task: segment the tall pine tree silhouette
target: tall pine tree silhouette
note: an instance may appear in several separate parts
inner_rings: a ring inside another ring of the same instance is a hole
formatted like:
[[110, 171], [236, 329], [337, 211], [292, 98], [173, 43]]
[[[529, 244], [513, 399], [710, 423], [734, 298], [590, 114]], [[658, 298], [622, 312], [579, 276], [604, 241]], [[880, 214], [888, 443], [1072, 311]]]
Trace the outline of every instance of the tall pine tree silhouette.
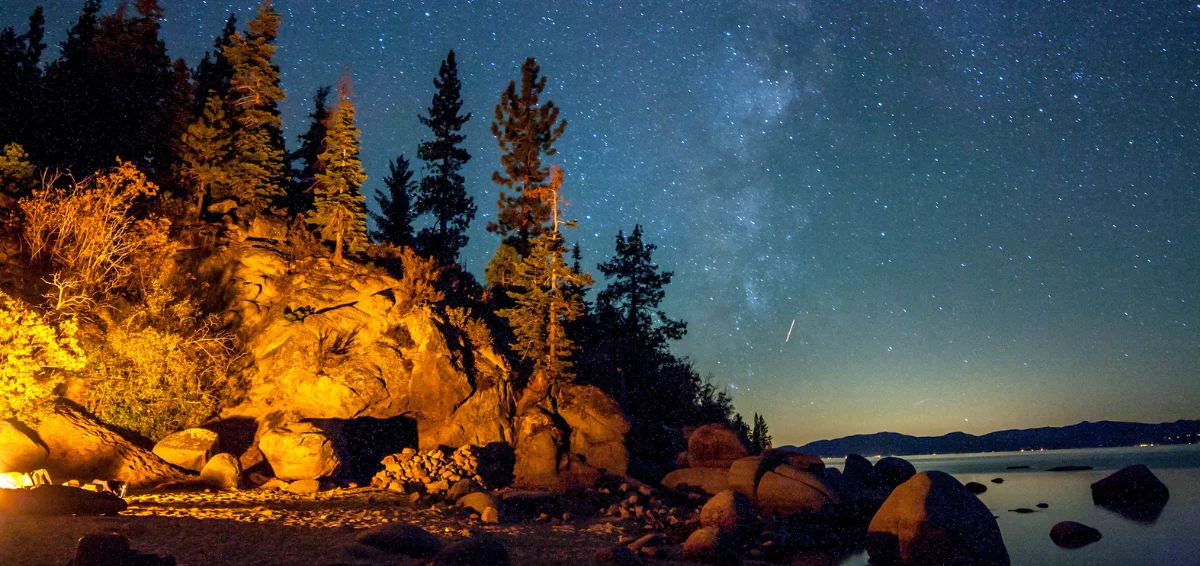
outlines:
[[249, 218], [265, 210], [284, 195], [285, 169], [285, 154], [278, 103], [286, 97], [279, 85], [279, 69], [272, 62], [280, 18], [269, 0], [264, 0], [259, 6], [255, 18], [249, 22], [247, 33], [234, 33], [231, 44], [225, 51], [233, 70], [230, 89], [230, 100], [226, 107], [233, 125], [233, 157], [229, 172], [233, 195], [238, 204], [239, 214]]
[[290, 214], [308, 213], [313, 207], [313, 187], [318, 169], [318, 160], [326, 134], [329, 115], [327, 100], [331, 90], [330, 86], [323, 86], [318, 88], [314, 96], [314, 110], [309, 115], [309, 129], [299, 136], [300, 148], [290, 156], [291, 161], [300, 161], [300, 169], [294, 172], [288, 187], [287, 203]]
[[502, 151], [501, 164], [504, 170], [493, 172], [493, 182], [505, 188], [499, 195], [497, 220], [488, 224], [487, 231], [506, 236], [505, 243], [514, 247], [522, 257], [529, 252], [529, 239], [545, 231], [552, 211], [544, 201], [533, 195], [546, 187], [550, 172], [548, 168], [542, 166], [541, 157], [555, 155], [554, 144], [565, 130], [566, 120], [558, 121], [559, 110], [551, 100], [541, 104], [540, 98], [547, 82], [534, 58], [529, 57], [522, 66], [521, 88], [518, 92], [515, 80], [510, 82], [495, 109], [495, 118], [490, 128]]
[[46, 46], [43, 42], [45, 22], [42, 9], [39, 5], [31, 14], [27, 31], [19, 36], [12, 27], [0, 31], [0, 77], [5, 77], [0, 82], [0, 143], [18, 143], [29, 145], [31, 137], [38, 134], [40, 113], [42, 71], [39, 65], [41, 54]]
[[436, 90], [427, 116], [419, 116], [420, 122], [431, 130], [433, 138], [420, 144], [417, 155], [425, 164], [427, 174], [420, 182], [415, 205], [416, 215], [432, 214], [433, 225], [422, 229], [416, 239], [416, 248], [420, 253], [434, 258], [445, 265], [456, 264], [460, 250], [469, 242], [466, 231], [477, 210], [472, 198], [466, 194], [463, 177], [459, 172], [472, 156], [459, 145], [466, 139], [460, 132], [463, 126], [471, 117], [470, 113], [462, 115], [461, 83], [458, 77], [455, 53], [451, 50], [441, 65], [438, 76], [433, 81]]
[[413, 175], [408, 160], [402, 155], [389, 164], [389, 174], [384, 180], [386, 192], [377, 191], [375, 199], [381, 213], [368, 212], [376, 227], [371, 235], [375, 241], [398, 246], [411, 246], [413, 237], [413, 223], [414, 217], [413, 198], [417, 190], [417, 185], [412, 179]]
[[367, 178], [359, 159], [360, 143], [360, 133], [355, 124], [355, 109], [352, 100], [348, 72], [338, 84], [338, 103], [331, 116], [322, 152], [317, 159], [320, 172], [316, 174], [316, 183], [314, 187], [314, 212], [309, 222], [319, 227], [321, 235], [325, 240], [334, 242], [333, 262], [342, 263], [344, 250], [354, 253], [364, 250], [367, 244], [364, 197], [359, 189]]
[[231, 13], [228, 18], [220, 36], [214, 41], [213, 51], [206, 53], [198, 66], [195, 74], [196, 86], [194, 113], [199, 116], [204, 110], [209, 96], [214, 94], [220, 97], [226, 97], [229, 93], [233, 71], [232, 67], [226, 55], [226, 51], [233, 43], [233, 38], [237, 30], [236, 26], [237, 20], [236, 16]]

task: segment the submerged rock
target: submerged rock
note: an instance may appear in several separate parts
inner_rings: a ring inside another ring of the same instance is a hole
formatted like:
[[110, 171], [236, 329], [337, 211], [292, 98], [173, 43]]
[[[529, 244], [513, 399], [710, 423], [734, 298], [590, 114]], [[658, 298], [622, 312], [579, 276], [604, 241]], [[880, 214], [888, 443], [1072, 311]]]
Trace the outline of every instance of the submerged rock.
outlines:
[[943, 471], [920, 472], [893, 490], [870, 522], [865, 544], [873, 563], [911, 566], [937, 564], [984, 566], [1008, 566], [1010, 560], [995, 518], [984, 504], [953, 477]]
[[971, 481], [963, 485], [968, 489], [968, 490], [977, 495], [983, 493], [987, 491], [986, 485], [976, 482]]
[[1154, 523], [1169, 500], [1169, 490], [1145, 465], [1137, 464], [1122, 469], [1092, 484], [1091, 489], [1094, 503], [1117, 513], [1126, 518], [1139, 522]]
[[1082, 547], [1102, 539], [1102, 534], [1095, 528], [1073, 521], [1063, 521], [1054, 525], [1050, 532], [1050, 538], [1056, 545], [1063, 548], [1074, 549]]

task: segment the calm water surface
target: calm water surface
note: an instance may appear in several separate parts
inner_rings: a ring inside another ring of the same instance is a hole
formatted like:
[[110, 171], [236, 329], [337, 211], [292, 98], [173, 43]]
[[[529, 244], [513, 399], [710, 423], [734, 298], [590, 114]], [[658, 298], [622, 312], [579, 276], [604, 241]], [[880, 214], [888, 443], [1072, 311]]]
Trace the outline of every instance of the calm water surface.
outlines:
[[[939, 470], [952, 474], [961, 482], [975, 481], [986, 485], [989, 489], [978, 497], [995, 513], [1013, 565], [1085, 565], [1094, 566], [1157, 565], [1200, 565], [1200, 445], [1168, 446], [921, 456], [905, 457], [920, 471]], [[1150, 524], [1133, 521], [1092, 503], [1090, 484], [1123, 467], [1139, 463], [1147, 465], [1170, 490], [1170, 499], [1157, 520]], [[1081, 549], [1069, 550], [1058, 548], [1049, 538], [1050, 529], [1056, 522], [1071, 519], [1096, 528], [1104, 535], [1102, 540]], [[1074, 472], [1046, 472], [1048, 468], [1065, 465], [1091, 465], [1095, 470]], [[865, 551], [843, 561], [842, 566], [859, 566], [869, 563]], [[1020, 507], [1036, 509], [1035, 513], [1019, 514], [1008, 511]], [[841, 468], [844, 461], [838, 459], [825, 461], [831, 466]], [[997, 477], [1005, 479], [1003, 484], [993, 484], [990, 480]], [[1008, 466], [1029, 466], [1029, 469], [1009, 470]], [[1048, 509], [1037, 509], [1036, 503], [1049, 503]]]

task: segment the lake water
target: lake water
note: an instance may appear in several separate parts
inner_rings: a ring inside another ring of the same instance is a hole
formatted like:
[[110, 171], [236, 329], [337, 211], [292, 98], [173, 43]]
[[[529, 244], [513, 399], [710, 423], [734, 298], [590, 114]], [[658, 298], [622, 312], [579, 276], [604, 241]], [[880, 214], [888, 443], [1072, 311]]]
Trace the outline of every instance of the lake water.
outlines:
[[[979, 498], [998, 516], [998, 523], [1013, 565], [1086, 565], [1090, 566], [1163, 565], [1200, 565], [1200, 445], [1167, 446], [919, 456], [905, 457], [918, 471], [939, 470], [952, 474], [961, 482], [976, 481], [989, 487]], [[1134, 521], [1092, 503], [1090, 484], [1123, 467], [1139, 463], [1147, 466], [1169, 488], [1170, 500], [1153, 523]], [[1080, 549], [1070, 550], [1057, 547], [1049, 538], [1050, 529], [1056, 522], [1072, 520], [1094, 527], [1102, 533], [1104, 539]], [[1065, 465], [1091, 465], [1095, 470], [1070, 472], [1047, 472], [1048, 468]], [[862, 551], [841, 562], [842, 566], [859, 566], [868, 564], [868, 556]], [[1020, 514], [1008, 510], [1022, 507], [1036, 509], [1036, 513]], [[842, 468], [843, 460], [826, 460], [827, 465]], [[990, 483], [996, 476], [1005, 479], [1002, 484]], [[1050, 504], [1047, 509], [1037, 509], [1038, 502]], [[1029, 469], [1007, 469], [1011, 466], [1029, 466]]]

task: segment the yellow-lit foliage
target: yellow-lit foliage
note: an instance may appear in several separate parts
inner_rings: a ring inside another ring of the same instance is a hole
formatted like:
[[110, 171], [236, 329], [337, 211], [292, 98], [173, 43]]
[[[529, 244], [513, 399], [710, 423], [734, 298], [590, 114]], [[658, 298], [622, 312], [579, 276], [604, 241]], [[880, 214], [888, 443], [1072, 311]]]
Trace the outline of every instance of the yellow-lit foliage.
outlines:
[[21, 145], [15, 143], [11, 143], [4, 146], [3, 151], [0, 151], [0, 189], [11, 194], [16, 194], [32, 182], [35, 172], [35, 168], [30, 161], [29, 157]]
[[106, 423], [134, 431], [153, 440], [158, 440], [173, 432], [201, 424], [217, 412], [230, 391], [229, 366], [236, 357], [232, 336], [216, 330], [211, 322], [200, 318], [196, 307], [190, 300], [177, 298], [161, 277], [152, 283], [143, 303], [126, 319], [110, 327], [97, 344], [89, 348], [91, 362], [84, 373], [87, 383], [83, 401], [86, 408]]
[[85, 365], [86, 360], [75, 339], [77, 327], [73, 320], [67, 319], [57, 324], [53, 324], [21, 302], [0, 291], [0, 418], [17, 418], [27, 423], [34, 423], [45, 403], [54, 397], [56, 388], [65, 380], [65, 372], [77, 371]]
[[407, 312], [415, 308], [443, 301], [445, 296], [437, 287], [437, 283], [441, 275], [442, 269], [433, 258], [424, 257], [417, 254], [412, 248], [404, 247], [400, 255], [400, 259], [403, 273], [396, 291], [398, 305], [402, 312]]
[[127, 259], [146, 243], [140, 239], [130, 215], [131, 208], [141, 199], [157, 194], [159, 188], [148, 180], [132, 163], [120, 162], [115, 168], [67, 188], [49, 182], [19, 204], [24, 215], [23, 237], [33, 260], [48, 259], [52, 271], [47, 281], [55, 288], [47, 295], [54, 310], [79, 312], [127, 282], [132, 270]]
[[446, 311], [447, 320], [451, 325], [465, 333], [471, 344], [477, 349], [485, 348], [494, 349], [493, 337], [487, 325], [481, 318], [473, 317], [471, 308], [462, 307], [448, 307]]

